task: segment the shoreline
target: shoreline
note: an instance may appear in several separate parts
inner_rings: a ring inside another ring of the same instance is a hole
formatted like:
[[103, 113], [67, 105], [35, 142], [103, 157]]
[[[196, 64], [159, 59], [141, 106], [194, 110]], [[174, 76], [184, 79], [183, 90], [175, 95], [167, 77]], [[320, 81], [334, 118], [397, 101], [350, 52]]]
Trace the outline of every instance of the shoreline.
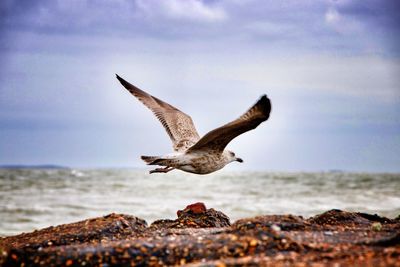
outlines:
[[262, 265], [281, 266], [288, 265], [301, 266], [319, 263], [343, 266], [361, 265], [382, 266], [400, 266], [400, 217], [392, 219], [364, 213], [331, 210], [309, 218], [293, 215], [269, 215], [240, 219], [231, 223], [229, 217], [220, 211], [209, 209], [202, 203], [195, 203], [177, 212], [177, 219], [173, 220], [165, 219], [157, 220], [150, 225], [144, 220], [134, 216], [114, 213], [101, 217], [87, 219], [79, 222], [50, 227], [28, 233], [0, 238], [0, 266], [7, 266], [98, 266], [102, 264], [106, 266], [120, 265], [124, 266], [141, 265], [159, 266], [168, 265], [212, 266], [231, 266]]

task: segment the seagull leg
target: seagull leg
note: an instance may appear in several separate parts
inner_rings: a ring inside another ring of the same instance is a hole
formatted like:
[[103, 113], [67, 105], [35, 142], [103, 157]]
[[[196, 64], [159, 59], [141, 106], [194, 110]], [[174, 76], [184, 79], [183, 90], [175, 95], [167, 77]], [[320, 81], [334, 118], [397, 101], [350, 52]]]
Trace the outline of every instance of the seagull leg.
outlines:
[[150, 170], [149, 172], [150, 174], [155, 173], [166, 173], [174, 169], [175, 168], [171, 167], [167, 166], [168, 167], [161, 168], [157, 168], [153, 170]]

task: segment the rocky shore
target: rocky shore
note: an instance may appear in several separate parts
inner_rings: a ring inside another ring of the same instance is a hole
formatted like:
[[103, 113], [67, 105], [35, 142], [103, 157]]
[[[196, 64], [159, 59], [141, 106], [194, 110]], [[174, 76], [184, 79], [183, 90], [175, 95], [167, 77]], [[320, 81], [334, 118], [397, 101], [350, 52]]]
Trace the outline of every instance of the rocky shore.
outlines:
[[149, 225], [142, 219], [133, 216], [121, 214], [110, 214], [106, 216], [48, 228], [0, 239], [0, 266], [155, 266], [176, 265], [199, 266], [359, 266], [400, 266], [400, 218], [391, 219], [369, 214], [332, 210], [307, 219], [300, 216], [288, 215], [269, 215], [243, 219], [231, 223], [229, 217], [219, 211], [209, 209], [202, 203], [195, 203], [177, 212], [178, 218], [174, 220], [158, 220]]

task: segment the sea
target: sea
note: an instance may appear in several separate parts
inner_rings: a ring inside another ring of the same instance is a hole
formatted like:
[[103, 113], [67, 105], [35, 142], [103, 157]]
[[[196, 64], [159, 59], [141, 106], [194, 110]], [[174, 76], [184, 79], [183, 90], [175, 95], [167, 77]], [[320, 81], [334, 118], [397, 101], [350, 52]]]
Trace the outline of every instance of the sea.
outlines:
[[400, 215], [400, 174], [380, 173], [351, 173], [338, 171], [313, 173], [303, 172], [239, 172], [221, 171], [204, 176], [194, 175], [178, 171], [173, 171], [167, 174], [148, 174], [147, 170], [119, 169], [73, 169], [69, 168], [55, 169], [0, 169], [0, 236], [7, 236], [51, 226], [79, 221], [89, 218], [102, 216], [112, 213], [122, 213], [136, 216], [146, 220], [148, 224], [158, 219], [175, 219], [177, 210], [184, 209], [187, 205], [197, 202], [203, 202], [207, 207], [222, 211], [229, 216], [232, 222], [240, 218], [271, 214], [292, 214], [307, 217], [332, 209], [364, 212], [394, 218]]

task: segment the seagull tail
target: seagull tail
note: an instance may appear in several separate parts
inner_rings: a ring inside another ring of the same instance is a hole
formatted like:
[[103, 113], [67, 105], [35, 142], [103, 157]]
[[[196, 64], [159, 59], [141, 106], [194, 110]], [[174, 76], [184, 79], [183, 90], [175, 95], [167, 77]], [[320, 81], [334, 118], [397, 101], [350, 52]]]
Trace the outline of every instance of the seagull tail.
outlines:
[[154, 165], [154, 163], [158, 161], [159, 159], [160, 161], [160, 157], [156, 156], [141, 156], [141, 159], [144, 161], [149, 165]]
[[157, 165], [162, 166], [175, 167], [176, 163], [177, 162], [173, 159], [160, 157], [161, 156], [141, 156], [141, 159], [145, 161], [147, 164], [148, 165]]

